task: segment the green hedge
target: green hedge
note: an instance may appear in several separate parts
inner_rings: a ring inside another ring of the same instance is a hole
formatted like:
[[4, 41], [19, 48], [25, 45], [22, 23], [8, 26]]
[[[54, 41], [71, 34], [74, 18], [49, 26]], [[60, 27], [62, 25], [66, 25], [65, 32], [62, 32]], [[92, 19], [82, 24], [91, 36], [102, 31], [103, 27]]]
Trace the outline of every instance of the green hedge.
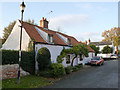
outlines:
[[51, 65], [51, 55], [48, 49], [44, 47], [38, 50], [37, 58], [39, 69], [40, 70], [42, 70], [49, 69]]
[[[22, 51], [22, 56], [21, 65], [22, 69], [32, 74], [34, 74], [35, 66], [34, 54], [35, 53], [31, 52]], [[19, 51], [11, 50], [2, 50], [2, 65], [11, 64], [18, 64], [19, 62]]]

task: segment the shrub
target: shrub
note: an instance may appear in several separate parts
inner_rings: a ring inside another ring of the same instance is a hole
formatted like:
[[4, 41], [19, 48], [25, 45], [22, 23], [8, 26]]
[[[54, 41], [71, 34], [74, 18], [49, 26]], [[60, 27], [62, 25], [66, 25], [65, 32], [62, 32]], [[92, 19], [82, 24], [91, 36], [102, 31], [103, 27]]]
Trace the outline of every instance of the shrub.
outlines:
[[72, 67], [73, 72], [80, 70], [76, 67]]
[[65, 70], [66, 74], [70, 74], [71, 72], [71, 68], [70, 67], [66, 67]]
[[112, 53], [113, 52], [113, 48], [108, 46], [108, 45], [104, 47], [103, 46], [102, 53], [105, 54]]
[[79, 69], [83, 67], [83, 65], [81, 64], [76, 65], [75, 67], [79, 68]]
[[46, 48], [44, 47], [38, 50], [37, 58], [39, 69], [40, 70], [44, 70], [50, 68], [51, 64], [51, 58], [50, 60], [51, 56], [49, 50]]
[[[30, 73], [30, 74], [34, 74], [35, 66], [34, 54], [35, 53], [31, 52], [22, 51], [22, 55], [21, 64], [20, 64], [22, 68], [22, 69]], [[19, 51], [11, 50], [2, 50], [2, 65], [11, 64], [18, 64], [19, 62]]]
[[45, 71], [40, 71], [36, 74], [39, 76], [48, 77], [52, 77], [51, 70], [43, 70]]
[[65, 74], [65, 69], [63, 65], [59, 63], [52, 63], [51, 67], [51, 71], [52, 77], [59, 77]]

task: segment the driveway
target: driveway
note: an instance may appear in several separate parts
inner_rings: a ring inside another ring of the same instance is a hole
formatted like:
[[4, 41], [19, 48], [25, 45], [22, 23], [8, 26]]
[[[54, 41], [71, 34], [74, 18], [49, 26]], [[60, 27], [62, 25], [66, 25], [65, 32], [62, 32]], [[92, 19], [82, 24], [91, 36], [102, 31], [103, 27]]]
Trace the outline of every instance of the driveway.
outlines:
[[64, 77], [64, 78], [59, 81], [58, 81], [51, 85], [44, 87], [47, 88], [118, 88], [118, 61], [116, 60], [112, 61], [105, 61], [104, 65], [100, 66], [94, 66], [90, 67], [92, 66], [83, 69], [77, 72], [76, 72]]

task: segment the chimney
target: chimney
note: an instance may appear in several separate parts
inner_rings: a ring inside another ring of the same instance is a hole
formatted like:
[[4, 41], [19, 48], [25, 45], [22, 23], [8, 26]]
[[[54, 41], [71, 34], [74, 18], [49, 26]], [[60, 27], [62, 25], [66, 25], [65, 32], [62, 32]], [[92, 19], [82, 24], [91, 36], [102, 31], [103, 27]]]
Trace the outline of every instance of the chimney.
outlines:
[[88, 43], [89, 42], [88, 44], [90, 44], [91, 41], [89, 37]]
[[87, 45], [87, 40], [85, 40], [85, 44]]
[[49, 29], [48, 28], [48, 23], [49, 23], [45, 17], [45, 20], [43, 16], [41, 21], [40, 19], [40, 27], [45, 28]]

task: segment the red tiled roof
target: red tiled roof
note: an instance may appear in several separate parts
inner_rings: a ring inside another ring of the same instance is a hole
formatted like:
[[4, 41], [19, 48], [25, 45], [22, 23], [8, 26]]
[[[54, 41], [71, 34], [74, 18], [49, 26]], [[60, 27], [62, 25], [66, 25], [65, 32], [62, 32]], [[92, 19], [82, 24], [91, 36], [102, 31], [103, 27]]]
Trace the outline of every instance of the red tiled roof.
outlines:
[[[30, 37], [30, 38], [35, 40], [35, 42], [46, 43], [47, 43], [41, 36], [37, 31], [35, 28], [35, 26], [41, 30], [42, 30], [47, 33], [50, 34], [54, 35], [53, 36], [54, 44], [65, 45], [67, 45], [56, 33], [60, 34], [67, 38], [71, 39], [71, 45], [73, 46], [77, 44], [80, 44], [82, 42], [78, 42], [74, 37], [70, 36], [67, 35], [62, 33], [50, 30], [47, 30], [43, 28], [36, 25], [33, 25], [26, 22], [23, 22], [23, 26], [26, 31]], [[91, 46], [88, 46], [88, 48], [90, 52], [94, 52], [94, 50], [89, 47]]]

